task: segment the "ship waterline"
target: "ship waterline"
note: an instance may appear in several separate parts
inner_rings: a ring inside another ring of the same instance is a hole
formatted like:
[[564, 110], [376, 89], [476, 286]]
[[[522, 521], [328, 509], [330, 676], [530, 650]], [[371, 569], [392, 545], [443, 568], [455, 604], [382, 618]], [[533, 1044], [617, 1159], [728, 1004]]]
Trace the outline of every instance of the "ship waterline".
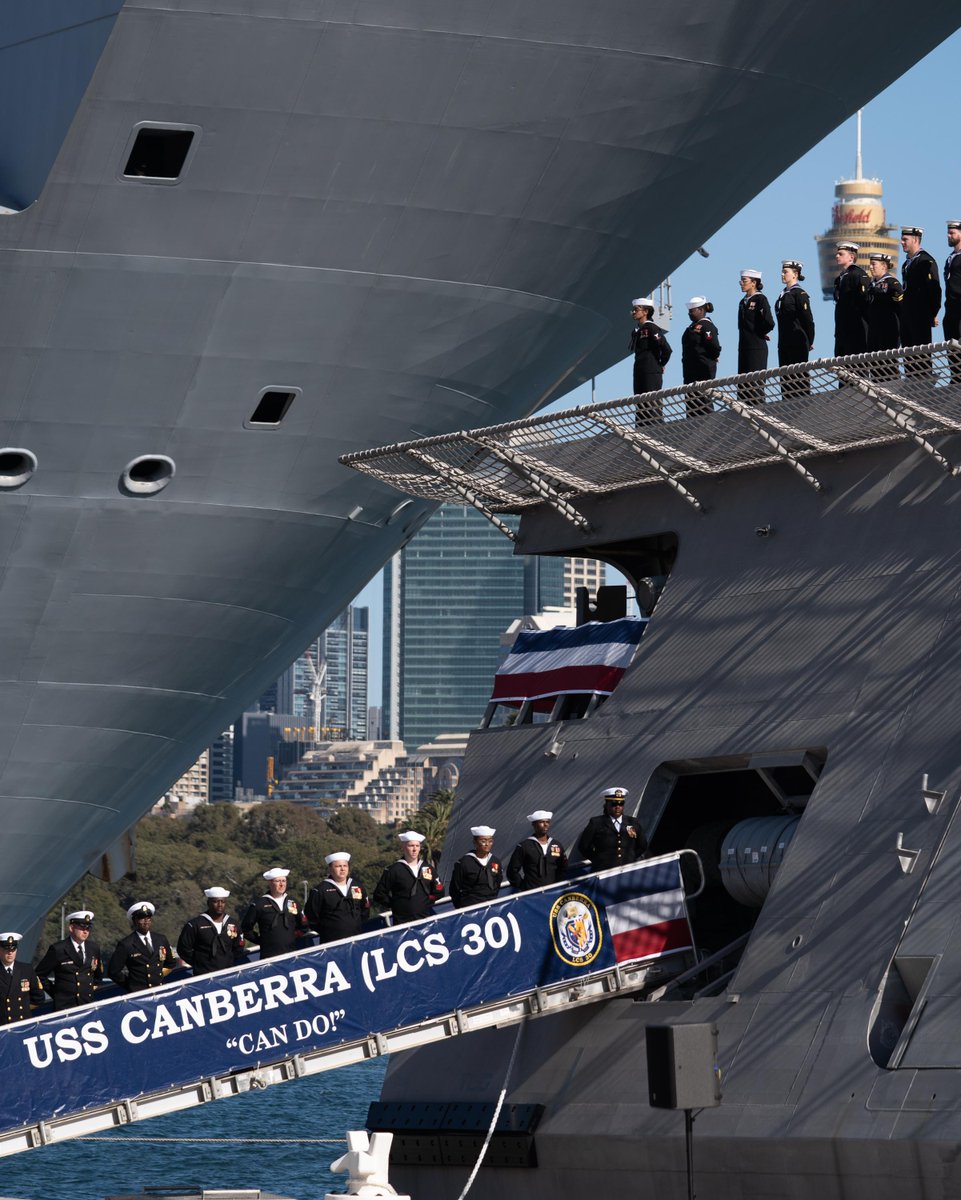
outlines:
[[[425, 500], [400, 508], [395, 492], [337, 465], [340, 452], [518, 417], [624, 355], [625, 298], [648, 289], [794, 159], [959, 23], [947, 3], [921, 4], [912, 14], [911, 51], [889, 45], [883, 4], [872, 31], [826, 2], [758, 8], [730, 0], [711, 9], [665, 0], [638, 12], [620, 1], [463, 4], [224, 0], [88, 2], [62, 8], [63, 22], [31, 30], [29, 5], [0, 44], [0, 75], [35, 100], [60, 64], [72, 60], [81, 15], [93, 32], [71, 89], [25, 104], [22, 122], [2, 139], [0, 202], [24, 211], [0, 218], [0, 675], [0, 794], [8, 853], [0, 894], [6, 927], [27, 928], [134, 821], [238, 712], [326, 625], [431, 511]], [[189, 137], [190, 149], [174, 174], [143, 174], [135, 156], [141, 130]], [[262, 395], [274, 391], [293, 398], [281, 422], [251, 422]], [[846, 64], [845, 31], [868, 53]]]

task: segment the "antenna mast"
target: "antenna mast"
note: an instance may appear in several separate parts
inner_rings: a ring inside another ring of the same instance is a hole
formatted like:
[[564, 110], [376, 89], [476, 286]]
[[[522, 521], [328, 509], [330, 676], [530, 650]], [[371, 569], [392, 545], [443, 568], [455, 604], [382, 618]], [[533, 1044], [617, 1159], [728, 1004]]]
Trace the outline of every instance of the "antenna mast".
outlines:
[[861, 125], [862, 111], [860, 108], [857, 112], [857, 127], [856, 156], [855, 179], [859, 180], [863, 177], [862, 168], [862, 130]]

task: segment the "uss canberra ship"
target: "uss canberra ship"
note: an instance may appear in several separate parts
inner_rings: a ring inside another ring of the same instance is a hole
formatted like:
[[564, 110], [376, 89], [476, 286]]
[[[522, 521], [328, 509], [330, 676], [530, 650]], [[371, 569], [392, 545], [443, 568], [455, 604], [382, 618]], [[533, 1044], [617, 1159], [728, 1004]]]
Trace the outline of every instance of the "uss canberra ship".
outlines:
[[131, 861], [126, 831], [226, 724], [286, 666], [432, 511], [338, 465], [342, 451], [521, 416], [625, 355], [626, 298], [653, 286], [795, 159], [958, 26], [958, 9], [944, 0], [923, 0], [910, 11], [883, 0], [870, 13], [829, 2], [526, 0], [7, 0], [0, 35], [0, 215], [0, 808], [6, 853], [0, 895], [4, 926], [27, 930], [88, 867], [116, 877]]

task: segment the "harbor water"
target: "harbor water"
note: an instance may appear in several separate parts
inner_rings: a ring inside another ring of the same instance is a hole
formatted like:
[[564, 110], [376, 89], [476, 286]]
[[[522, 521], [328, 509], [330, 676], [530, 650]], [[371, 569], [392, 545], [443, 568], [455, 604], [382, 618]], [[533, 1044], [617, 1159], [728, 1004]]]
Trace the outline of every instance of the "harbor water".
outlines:
[[345, 1132], [365, 1127], [369, 1103], [379, 1096], [387, 1059], [378, 1059], [192, 1109], [136, 1124], [93, 1138], [76, 1139], [3, 1159], [0, 1196], [20, 1200], [103, 1200], [107, 1196], [140, 1192], [144, 1187], [257, 1188], [297, 1200], [320, 1200], [347, 1177], [330, 1173], [329, 1165], [346, 1150]]

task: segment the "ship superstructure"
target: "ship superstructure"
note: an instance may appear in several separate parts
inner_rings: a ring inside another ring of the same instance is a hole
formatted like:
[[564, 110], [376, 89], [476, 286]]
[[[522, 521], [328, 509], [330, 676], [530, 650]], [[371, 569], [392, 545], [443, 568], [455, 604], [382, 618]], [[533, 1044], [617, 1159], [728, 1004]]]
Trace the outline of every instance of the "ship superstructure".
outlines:
[[[443, 875], [469, 844], [470, 825], [493, 824], [501, 856], [530, 829], [523, 814], [542, 807], [554, 810], [553, 833], [568, 847], [602, 806], [602, 787], [626, 786], [653, 853], [696, 848], [709, 883], [691, 909], [701, 968], [640, 1002], [609, 1000], [598, 1011], [553, 1016], [527, 1031], [517, 1052], [512, 1031], [493, 1032], [393, 1059], [383, 1093], [397, 1127], [429, 1126], [429, 1113], [444, 1103], [491, 1101], [507, 1081], [508, 1104], [546, 1106], [535, 1136], [536, 1165], [487, 1172], [488, 1185], [541, 1200], [573, 1200], [591, 1189], [668, 1200], [687, 1196], [683, 1114], [648, 1106], [645, 1026], [684, 1023], [717, 1025], [723, 1100], [696, 1116], [696, 1194], [706, 1200], [764, 1197], [887, 1200], [908, 1196], [950, 1198], [961, 1194], [961, 1058], [957, 1034], [961, 963], [961, 770], [958, 765], [961, 593], [961, 343], [817, 362], [753, 375], [747, 404], [742, 376], [371, 453], [351, 461], [414, 494], [442, 499], [461, 487], [491, 514], [521, 512], [516, 553], [596, 555], [628, 576], [651, 617], [632, 666], [607, 702], [579, 719], [537, 721], [529, 705], [511, 726], [473, 732], [439, 871]], [[451, 1191], [462, 1176], [439, 1147], [408, 1159], [395, 1181], [413, 1193]], [[708, 401], [716, 411], [687, 418], [690, 399]]]
[[431, 511], [336, 465], [342, 451], [521, 415], [624, 355], [627, 299], [650, 288], [782, 169], [958, 25], [958, 12], [943, 0], [913, 9], [909, 45], [893, 45], [887, 26], [901, 11], [883, 3], [867, 28], [859, 14], [819, 0], [800, 6], [658, 0], [639, 11], [616, 0], [437, 5], [431, 0], [126, 0], [68, 0], [40, 6], [23, 0], [0, 35], [0, 81], [21, 101], [5, 122], [0, 178], [3, 206], [24, 210], [0, 217], [0, 800], [7, 851], [0, 901], [6, 927], [25, 929], [91, 864], [112, 875], [129, 865], [127, 850], [106, 851], [235, 715], [300, 653]]

